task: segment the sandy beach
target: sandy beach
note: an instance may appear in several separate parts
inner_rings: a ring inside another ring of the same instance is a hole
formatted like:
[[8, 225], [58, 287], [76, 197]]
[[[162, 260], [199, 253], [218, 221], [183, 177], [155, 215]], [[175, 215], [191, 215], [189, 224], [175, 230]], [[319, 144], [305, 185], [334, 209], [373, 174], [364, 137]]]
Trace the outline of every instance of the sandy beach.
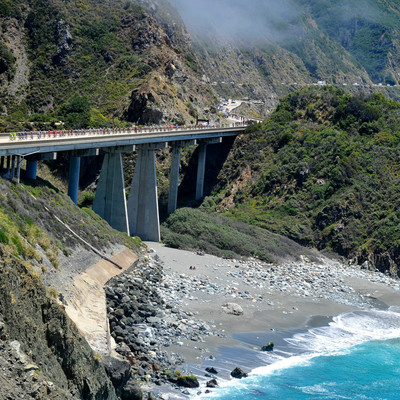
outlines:
[[[248, 372], [265, 362], [260, 347], [272, 340], [277, 347], [284, 337], [289, 337], [295, 332], [309, 327], [328, 324], [332, 317], [347, 311], [376, 308], [383, 309], [393, 305], [400, 305], [400, 282], [380, 273], [362, 270], [355, 266], [345, 266], [338, 262], [324, 258], [317, 262], [304, 258], [298, 262], [282, 262], [276, 265], [267, 264], [254, 260], [226, 260], [213, 256], [168, 248], [159, 243], [148, 242], [149, 258], [162, 262], [164, 271], [163, 283], [159, 289], [166, 301], [181, 309], [188, 317], [183, 322], [182, 330], [199, 320], [205, 322], [206, 331], [202, 328], [197, 339], [179, 339], [165, 350], [170, 354], [181, 354], [187, 363], [180, 368], [186, 373], [194, 373], [204, 385], [195, 392], [205, 391], [204, 384], [210, 377], [204, 375], [206, 366], [213, 366], [219, 371], [218, 379], [229, 379], [229, 372], [237, 366]], [[183, 395], [175, 393], [163, 394], [165, 399], [190, 398], [194, 393], [183, 390]]]

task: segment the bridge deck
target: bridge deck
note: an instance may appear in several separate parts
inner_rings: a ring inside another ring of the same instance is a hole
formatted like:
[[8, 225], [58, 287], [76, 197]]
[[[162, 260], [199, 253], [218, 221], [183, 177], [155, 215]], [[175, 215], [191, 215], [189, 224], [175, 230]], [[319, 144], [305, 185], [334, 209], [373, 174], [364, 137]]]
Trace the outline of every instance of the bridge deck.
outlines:
[[235, 126], [237, 127], [196, 128], [190, 129], [186, 128], [170, 129], [165, 130], [159, 129], [143, 129], [137, 132], [133, 131], [97, 133], [94, 131], [87, 130], [83, 133], [79, 132], [60, 134], [50, 134], [46, 133], [39, 137], [37, 133], [33, 134], [29, 133], [24, 139], [18, 138], [10, 139], [10, 134], [0, 134], [0, 156], [13, 155], [26, 155], [34, 153], [41, 153], [111, 147], [120, 146], [137, 145], [149, 143], [170, 142], [184, 140], [202, 139], [229, 136], [235, 136], [244, 132], [247, 126]]

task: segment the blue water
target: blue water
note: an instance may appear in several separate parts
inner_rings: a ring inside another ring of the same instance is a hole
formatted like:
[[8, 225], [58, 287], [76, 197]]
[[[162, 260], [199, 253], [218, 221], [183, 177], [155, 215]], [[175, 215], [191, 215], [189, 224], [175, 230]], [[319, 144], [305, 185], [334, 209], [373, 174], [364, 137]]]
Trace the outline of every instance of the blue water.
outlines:
[[264, 357], [266, 365], [252, 371], [248, 378], [221, 383], [221, 387], [207, 395], [202, 395], [201, 399], [230, 400], [266, 400], [277, 399], [281, 400], [312, 399], [370, 399], [379, 400], [400, 399], [400, 307], [392, 307], [387, 311], [370, 310], [345, 313], [335, 317], [329, 326], [311, 329], [306, 332], [297, 334], [285, 340], [287, 345], [275, 350], [272, 354], [260, 353], [260, 357]]

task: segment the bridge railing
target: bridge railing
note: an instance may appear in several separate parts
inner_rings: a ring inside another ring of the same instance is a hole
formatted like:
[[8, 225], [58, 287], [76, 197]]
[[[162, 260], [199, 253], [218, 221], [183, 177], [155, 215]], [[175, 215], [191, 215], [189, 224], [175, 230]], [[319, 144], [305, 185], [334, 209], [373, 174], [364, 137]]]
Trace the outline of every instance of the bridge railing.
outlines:
[[60, 129], [36, 131], [21, 131], [0, 133], [0, 139], [13, 141], [17, 140], [17, 141], [33, 139], [46, 139], [66, 137], [93, 136], [137, 134], [162, 133], [168, 133], [185, 131], [194, 131], [220, 129], [225, 129], [237, 127], [242, 127], [246, 126], [246, 123], [237, 123], [233, 124], [222, 124], [210, 126], [206, 125], [188, 126], [183, 125], [179, 126], [168, 125], [124, 128], [97, 128], [75, 129]]

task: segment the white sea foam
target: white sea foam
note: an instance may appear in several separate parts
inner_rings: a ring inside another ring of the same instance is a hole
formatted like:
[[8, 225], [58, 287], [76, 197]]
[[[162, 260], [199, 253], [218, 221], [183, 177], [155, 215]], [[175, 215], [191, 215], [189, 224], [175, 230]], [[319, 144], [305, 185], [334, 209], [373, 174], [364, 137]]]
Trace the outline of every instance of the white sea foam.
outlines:
[[[322, 355], [326, 356], [345, 353], [355, 346], [373, 340], [386, 340], [400, 337], [400, 307], [395, 306], [386, 311], [376, 310], [346, 312], [335, 317], [329, 325], [324, 327], [312, 328], [305, 332], [295, 334], [290, 338], [284, 339], [288, 344], [288, 349], [276, 350], [271, 353], [263, 353], [264, 359], [268, 365], [252, 370], [248, 378], [232, 381], [220, 382], [221, 391], [227, 390], [234, 384], [236, 389], [241, 390], [245, 393], [259, 377], [279, 372], [296, 366], [307, 365], [314, 358]], [[308, 388], [306, 390], [321, 391], [319, 387]]]
[[374, 310], [347, 312], [334, 317], [332, 322], [328, 326], [308, 329], [308, 331], [296, 334], [292, 337], [284, 340], [289, 344], [293, 351], [292, 356], [286, 352], [281, 355], [276, 355], [276, 361], [269, 365], [257, 368], [252, 371], [250, 375], [265, 375], [283, 369], [308, 363], [312, 358], [322, 355], [331, 355], [348, 351], [351, 348], [362, 343], [374, 340], [386, 340], [400, 337], [400, 307], [392, 307], [388, 311]]

